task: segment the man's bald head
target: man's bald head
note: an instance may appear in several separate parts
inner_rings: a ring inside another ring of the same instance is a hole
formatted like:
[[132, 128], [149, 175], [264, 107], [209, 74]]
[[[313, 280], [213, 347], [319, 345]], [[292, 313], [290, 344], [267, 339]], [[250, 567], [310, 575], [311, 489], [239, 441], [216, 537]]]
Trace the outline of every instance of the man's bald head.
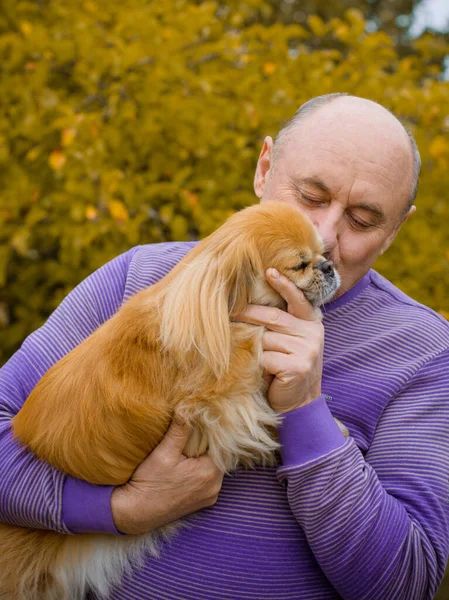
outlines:
[[342, 279], [342, 290], [351, 289], [372, 267], [377, 257], [388, 249], [405, 221], [414, 213], [415, 207], [410, 205], [414, 198], [419, 171], [419, 155], [410, 135], [399, 121], [388, 111], [376, 103], [349, 95], [334, 95], [318, 98], [303, 106], [293, 119], [278, 135], [276, 153], [271, 137], [265, 138], [255, 173], [254, 189], [261, 202], [272, 200], [291, 203], [309, 216], [321, 235], [329, 258], [337, 267]]
[[[421, 164], [420, 155], [412, 133], [388, 110], [375, 102], [344, 93], [333, 93], [313, 98], [301, 106], [292, 118], [279, 132], [274, 141], [272, 164], [273, 170], [290, 138], [297, 133], [302, 124], [310, 117], [321, 111], [323, 117], [331, 118], [329, 114], [325, 115], [326, 107], [334, 109], [336, 120], [342, 116], [357, 118], [356, 112], [359, 119], [372, 119], [374, 128], [382, 125], [385, 131], [389, 131], [396, 144], [401, 145], [400, 138], [402, 137], [410, 156], [411, 161], [410, 180], [410, 186], [407, 191], [408, 195], [402, 214], [406, 214], [414, 202], [417, 194]], [[334, 106], [329, 107], [330, 103]]]

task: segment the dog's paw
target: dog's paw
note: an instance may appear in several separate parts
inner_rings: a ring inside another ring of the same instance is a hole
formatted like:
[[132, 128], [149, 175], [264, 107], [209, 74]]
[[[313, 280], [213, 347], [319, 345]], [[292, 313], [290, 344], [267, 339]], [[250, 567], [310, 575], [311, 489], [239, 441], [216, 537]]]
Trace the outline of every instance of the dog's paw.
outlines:
[[222, 398], [207, 402], [202, 401], [186, 406], [178, 406], [176, 411], [181, 419], [191, 424], [194, 429], [183, 452], [188, 456], [198, 456], [207, 451], [220, 470], [227, 472], [234, 470], [238, 465], [253, 466], [257, 463], [267, 465], [275, 464], [274, 452], [278, 449], [279, 445], [275, 438], [274, 432], [280, 417], [270, 408], [265, 399], [261, 394], [250, 396]]
[[203, 454], [208, 450], [209, 444], [209, 438], [206, 432], [200, 430], [200, 428], [196, 426], [193, 430], [183, 451], [183, 454], [188, 457], [192, 457], [196, 458]]

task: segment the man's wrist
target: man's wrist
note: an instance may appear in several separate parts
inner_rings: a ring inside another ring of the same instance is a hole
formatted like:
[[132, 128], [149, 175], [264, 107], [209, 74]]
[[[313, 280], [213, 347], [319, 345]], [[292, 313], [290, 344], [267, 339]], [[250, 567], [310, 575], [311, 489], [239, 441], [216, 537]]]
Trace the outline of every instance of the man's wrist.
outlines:
[[321, 388], [317, 388], [313, 393], [311, 393], [306, 396], [302, 396], [300, 400], [296, 399], [295, 403], [287, 405], [278, 405], [275, 403], [271, 403], [272, 408], [279, 414], [285, 414], [304, 407], [313, 402], [321, 396]]
[[315, 401], [320, 395], [301, 401], [301, 403], [296, 403], [292, 405], [286, 406], [272, 406], [273, 410], [275, 410], [276, 413], [281, 414], [286, 414], [294, 411], [298, 409], [302, 408]]
[[113, 486], [95, 485], [79, 479], [67, 475], [64, 483], [62, 497], [62, 520], [69, 531], [76, 534], [81, 533], [98, 533], [119, 534], [115, 527], [112, 516], [111, 509], [111, 495], [114, 489]]
[[138, 530], [137, 524], [133, 522], [133, 517], [136, 513], [134, 506], [134, 499], [128, 486], [126, 485], [118, 486], [113, 490], [111, 497], [111, 508], [113, 521], [116, 528], [119, 533], [129, 535], [138, 534], [142, 532]]
[[279, 438], [281, 445], [281, 453], [284, 466], [290, 466], [303, 464], [318, 458], [344, 444], [346, 440], [335, 421], [327, 405], [326, 396], [322, 395], [310, 403], [284, 415], [282, 422], [278, 428]]

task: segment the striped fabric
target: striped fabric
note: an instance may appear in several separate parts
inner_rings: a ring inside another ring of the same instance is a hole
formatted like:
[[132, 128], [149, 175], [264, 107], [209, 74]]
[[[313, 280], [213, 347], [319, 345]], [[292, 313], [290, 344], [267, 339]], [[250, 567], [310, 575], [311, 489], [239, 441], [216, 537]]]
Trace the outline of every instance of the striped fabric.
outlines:
[[[125, 578], [120, 588], [115, 588], [110, 600], [150, 599], [155, 600], [322, 600], [342, 598], [349, 600], [416, 600], [432, 598], [441, 580], [449, 551], [449, 324], [427, 308], [413, 301], [372, 270], [351, 290], [324, 308], [325, 351], [322, 398], [285, 416], [280, 432], [282, 455], [277, 468], [241, 470], [225, 477], [217, 504], [192, 516], [174, 539], [163, 546], [160, 559], [148, 559]], [[35, 459], [11, 438], [10, 421], [44, 372], [116, 311], [124, 300], [164, 276], [193, 244], [163, 244], [134, 248], [94, 273], [71, 293], [43, 327], [30, 336], [0, 372], [0, 520], [25, 526], [49, 528], [64, 532], [89, 531], [115, 531], [109, 507], [110, 488], [91, 485], [69, 478]], [[346, 441], [334, 424], [331, 413], [347, 425], [352, 436]]]

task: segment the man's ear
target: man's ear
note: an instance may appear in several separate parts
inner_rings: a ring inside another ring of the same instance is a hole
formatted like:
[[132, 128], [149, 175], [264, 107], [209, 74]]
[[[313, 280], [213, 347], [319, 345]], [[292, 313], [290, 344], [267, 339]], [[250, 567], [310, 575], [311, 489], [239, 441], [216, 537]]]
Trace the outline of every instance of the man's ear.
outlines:
[[390, 235], [386, 240], [381, 250], [380, 254], [382, 255], [388, 249], [398, 233], [401, 227], [416, 210], [416, 206], [414, 204], [408, 211], [398, 224]]
[[261, 200], [265, 189], [273, 157], [273, 141], [271, 137], [267, 136], [265, 139], [258, 161], [255, 174], [254, 183], [254, 189], [257, 197]]

